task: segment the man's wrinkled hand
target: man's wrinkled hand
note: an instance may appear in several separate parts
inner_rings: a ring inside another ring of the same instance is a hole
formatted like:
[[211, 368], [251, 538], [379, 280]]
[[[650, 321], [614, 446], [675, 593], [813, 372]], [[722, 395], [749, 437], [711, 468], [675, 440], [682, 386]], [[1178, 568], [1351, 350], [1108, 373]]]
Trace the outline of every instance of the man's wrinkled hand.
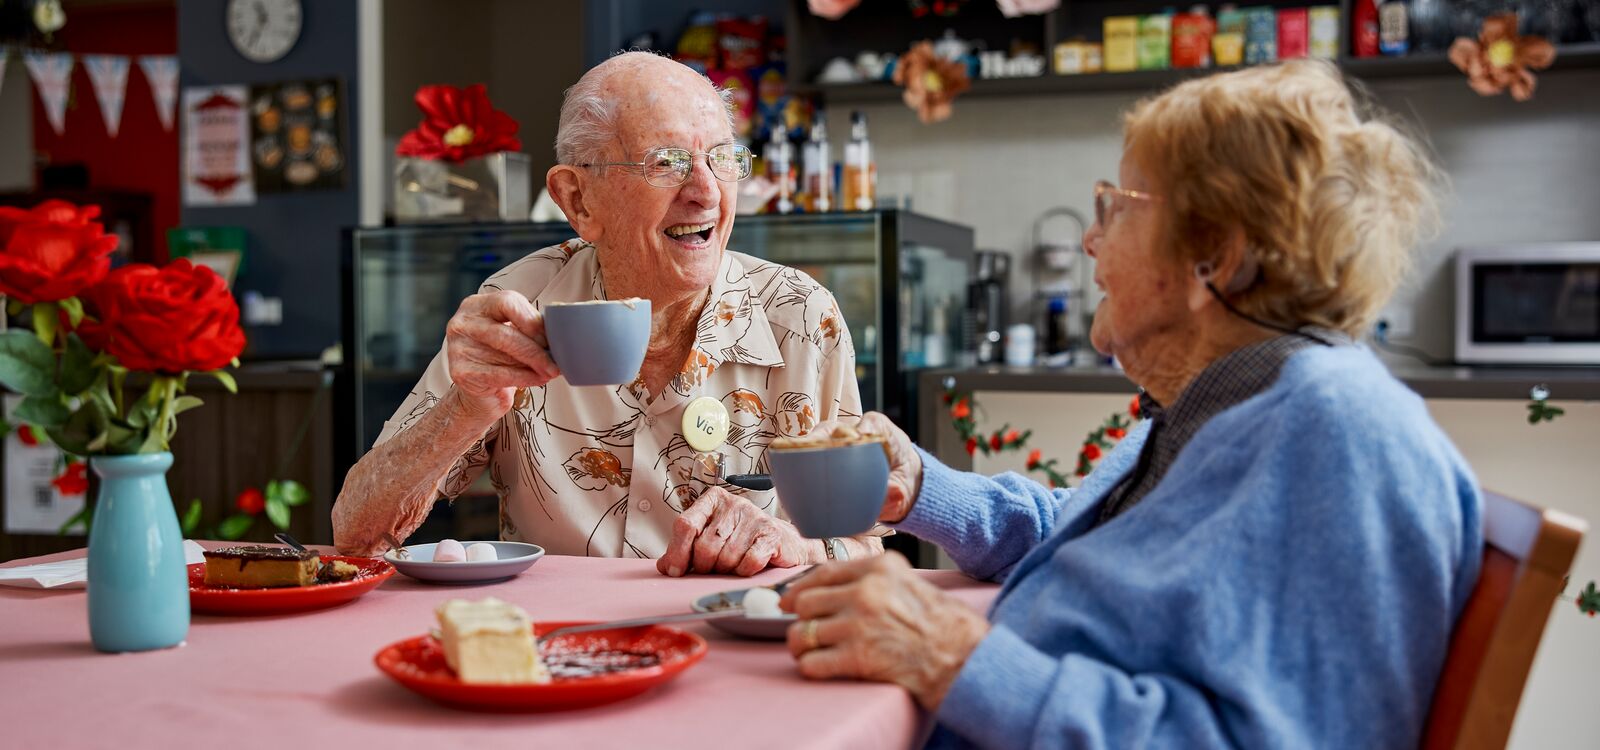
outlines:
[[710, 487], [675, 521], [666, 552], [658, 559], [657, 566], [661, 574], [677, 577], [687, 572], [704, 573], [731, 573], [742, 576], [752, 576], [770, 567], [792, 567], [810, 562], [809, 544], [792, 525], [762, 510], [747, 499], [730, 493], [719, 487]]
[[476, 294], [465, 299], [446, 326], [445, 347], [455, 394], [466, 411], [490, 421], [504, 415], [511, 408], [517, 388], [542, 386], [561, 373], [549, 354], [542, 316], [525, 296], [507, 290]]

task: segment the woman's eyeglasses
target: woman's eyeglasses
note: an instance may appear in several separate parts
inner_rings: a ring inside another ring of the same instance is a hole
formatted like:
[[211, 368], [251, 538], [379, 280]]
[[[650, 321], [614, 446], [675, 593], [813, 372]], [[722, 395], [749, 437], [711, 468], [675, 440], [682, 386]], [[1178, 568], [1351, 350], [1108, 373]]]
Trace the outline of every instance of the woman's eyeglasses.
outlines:
[[1094, 186], [1095, 208], [1095, 221], [1103, 227], [1107, 225], [1108, 219], [1112, 214], [1113, 202], [1116, 197], [1120, 196], [1132, 199], [1148, 201], [1158, 201], [1159, 197], [1151, 193], [1140, 191], [1120, 188], [1105, 180], [1098, 180]]
[[739, 144], [722, 144], [713, 147], [707, 152], [695, 153], [683, 148], [671, 147], [656, 148], [646, 153], [644, 159], [638, 162], [599, 163], [576, 164], [581, 167], [603, 167], [608, 166], [627, 167], [641, 170], [648, 184], [664, 188], [674, 188], [686, 183], [692, 172], [695, 157], [703, 156], [714, 177], [725, 182], [735, 182], [748, 178], [752, 171], [754, 155], [749, 148]]

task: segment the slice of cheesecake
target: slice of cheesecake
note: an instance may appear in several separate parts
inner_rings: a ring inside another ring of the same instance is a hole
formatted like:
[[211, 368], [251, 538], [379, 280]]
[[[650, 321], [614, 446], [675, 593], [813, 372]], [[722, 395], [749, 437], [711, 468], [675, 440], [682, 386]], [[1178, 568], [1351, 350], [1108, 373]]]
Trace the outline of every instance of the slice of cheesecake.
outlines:
[[436, 609], [447, 662], [463, 683], [549, 683], [550, 675], [539, 656], [528, 615], [521, 608], [491, 597], [476, 602], [458, 599], [449, 600]]
[[291, 548], [253, 545], [210, 550], [204, 553], [206, 568], [206, 580], [207, 585], [243, 588], [258, 588], [304, 586], [315, 583], [320, 563], [319, 554], [309, 551], [300, 552]]

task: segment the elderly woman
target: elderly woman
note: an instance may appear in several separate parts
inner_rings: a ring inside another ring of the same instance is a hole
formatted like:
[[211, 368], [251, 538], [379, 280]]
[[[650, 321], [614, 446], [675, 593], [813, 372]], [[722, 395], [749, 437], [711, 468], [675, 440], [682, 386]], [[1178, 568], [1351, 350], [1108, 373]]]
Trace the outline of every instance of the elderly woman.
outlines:
[[1432, 168], [1420, 149], [1389, 126], [1364, 118], [1334, 69], [1301, 62], [1190, 81], [1137, 106], [1127, 118], [1120, 184], [1096, 187], [1096, 221], [1085, 238], [1106, 296], [1093, 321], [1092, 341], [1143, 388], [1148, 415], [1076, 490], [1049, 490], [1014, 474], [988, 478], [943, 467], [878, 415], [867, 415], [862, 427], [892, 434], [893, 478], [880, 520], [940, 544], [972, 576], [1005, 581], [987, 619], [912, 574], [898, 556], [826, 566], [791, 589], [782, 604], [802, 618], [787, 633], [801, 674], [897, 682], [934, 715], [936, 747], [1408, 747], [1420, 739], [1454, 622], [1476, 579], [1481, 549], [1480, 502], [1470, 470], [1415, 397], [1353, 338], [1365, 329], [1397, 285], [1430, 204]]
[[[439, 495], [455, 498], [486, 468], [500, 498], [500, 538], [534, 542], [555, 554], [654, 557], [662, 573], [723, 572], [751, 575], [764, 569], [873, 554], [883, 549], [877, 537], [809, 541], [779, 517], [773, 494], [728, 486], [681, 434], [682, 414], [690, 402], [709, 395], [728, 411], [730, 428], [721, 470], [728, 475], [764, 472], [766, 445], [777, 435], [803, 435], [821, 419], [858, 419], [860, 404], [852, 345], [832, 295], [801, 272], [725, 250], [734, 221], [737, 183], [751, 172], [751, 154], [736, 142], [727, 103], [706, 78], [677, 62], [643, 52], [613, 57], [584, 75], [565, 97], [547, 186], [580, 238], [532, 253], [490, 277], [450, 320], [443, 349], [364, 458], [350, 471], [333, 512], [335, 542], [342, 552], [369, 554], [386, 548], [384, 533], [403, 539], [422, 523]], [[541, 308], [553, 303], [634, 297], [650, 299], [653, 319], [648, 350], [636, 382], [618, 388], [574, 388], [561, 378], [545, 347]]]

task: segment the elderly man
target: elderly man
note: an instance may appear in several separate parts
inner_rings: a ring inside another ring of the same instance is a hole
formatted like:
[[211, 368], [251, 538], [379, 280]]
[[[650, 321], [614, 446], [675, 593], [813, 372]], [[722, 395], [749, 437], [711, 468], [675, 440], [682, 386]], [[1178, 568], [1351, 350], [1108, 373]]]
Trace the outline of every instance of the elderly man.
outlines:
[[[385, 548], [384, 532], [403, 539], [423, 521], [438, 496], [457, 497], [486, 466], [500, 500], [501, 538], [536, 542], [554, 554], [655, 557], [662, 574], [725, 572], [752, 575], [762, 570], [874, 554], [883, 548], [876, 537], [808, 541], [780, 517], [772, 494], [727, 485], [686, 442], [679, 425], [686, 405], [702, 395], [719, 399], [731, 416], [728, 440], [721, 450], [726, 475], [764, 472], [766, 444], [779, 435], [801, 435], [821, 420], [860, 418], [853, 346], [832, 295], [804, 273], [725, 250], [734, 221], [738, 181], [750, 175], [751, 153], [735, 141], [727, 103], [705, 77], [670, 59], [638, 52], [621, 54], [589, 71], [566, 93], [556, 139], [557, 165], [546, 174], [549, 191], [581, 238], [532, 253], [497, 273], [461, 305], [447, 327], [445, 346], [377, 439], [375, 447], [350, 471], [333, 512], [335, 543], [342, 552], [368, 554]], [[541, 310], [546, 304], [633, 297], [651, 300], [652, 332], [645, 360], [633, 384], [611, 388], [569, 386], [546, 351]]]

